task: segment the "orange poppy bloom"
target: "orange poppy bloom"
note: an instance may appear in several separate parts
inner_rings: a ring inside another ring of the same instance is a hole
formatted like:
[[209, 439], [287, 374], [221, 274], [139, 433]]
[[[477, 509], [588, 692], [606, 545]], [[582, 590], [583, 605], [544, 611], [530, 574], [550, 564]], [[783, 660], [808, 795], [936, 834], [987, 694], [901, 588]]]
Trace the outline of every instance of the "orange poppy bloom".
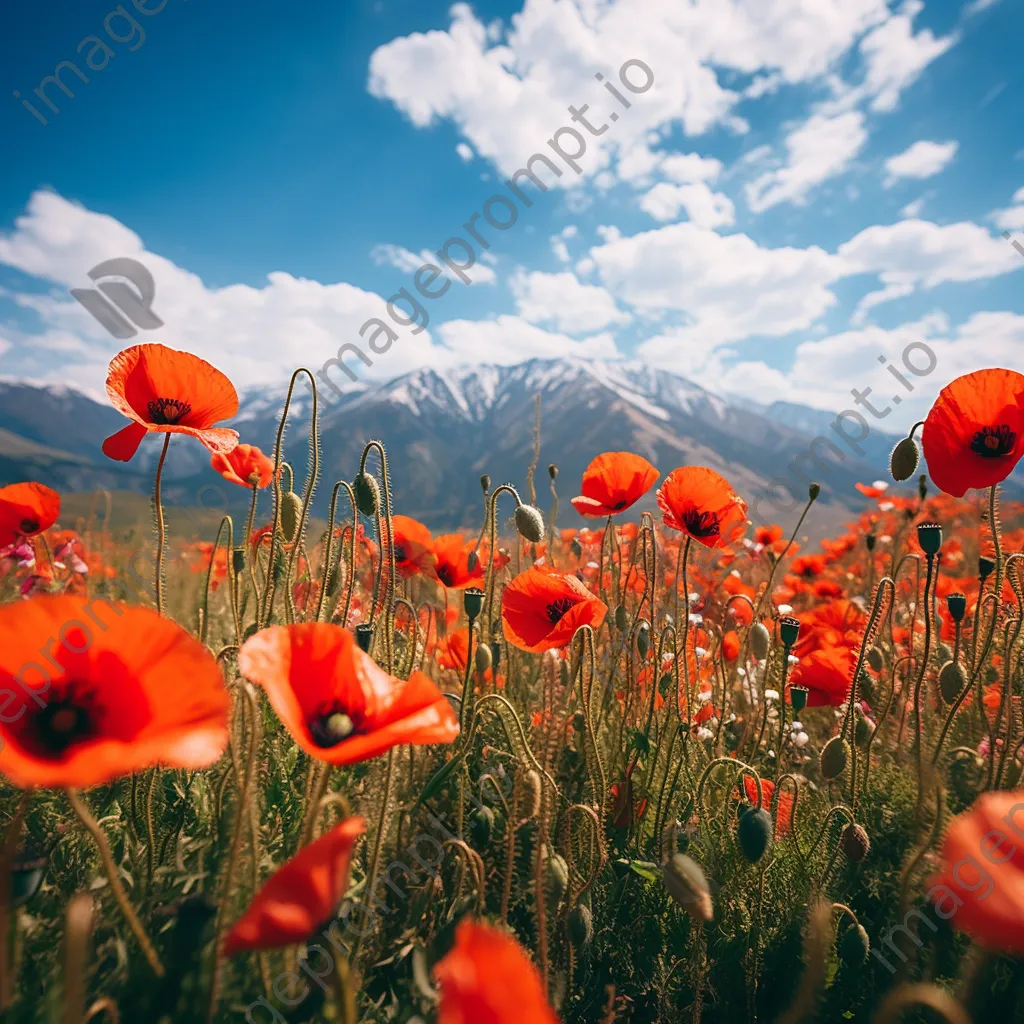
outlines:
[[609, 452], [597, 456], [585, 470], [582, 480], [582, 495], [571, 499], [574, 507], [582, 516], [598, 518], [616, 514], [629, 508], [649, 491], [659, 476], [657, 469], [643, 457], [627, 452]]
[[539, 972], [522, 948], [512, 937], [494, 928], [466, 919], [457, 926], [454, 948], [434, 966], [434, 976], [440, 987], [438, 1024], [558, 1024], [558, 1018], [547, 1002]]
[[461, 673], [466, 669], [469, 653], [469, 631], [467, 626], [448, 634], [438, 641], [435, 653], [435, 657], [439, 666], [446, 669], [453, 669]]
[[349, 764], [370, 759], [400, 744], [422, 745], [451, 742], [459, 734], [458, 721], [448, 701], [425, 673], [415, 670], [407, 681], [390, 676], [359, 648], [352, 633], [340, 626], [327, 623], [302, 623], [266, 628], [246, 641], [239, 653], [239, 668], [244, 677], [264, 689], [274, 710], [297, 744], [311, 756], [335, 765]]
[[747, 505], [732, 489], [727, 480], [713, 470], [703, 467], [682, 467], [672, 471], [657, 492], [658, 503], [666, 526], [684, 533], [704, 546], [711, 548], [720, 548], [738, 540], [745, 531]]
[[365, 830], [364, 819], [355, 816], [340, 823], [313, 843], [304, 847], [270, 877], [253, 899], [245, 913], [234, 925], [225, 941], [224, 956], [231, 956], [240, 951], [272, 949], [306, 941], [334, 917], [349, 886], [349, 871], [354, 846]]
[[258, 447], [246, 444], [239, 444], [227, 454], [214, 452], [211, 458], [211, 466], [227, 481], [249, 488], [254, 487], [266, 488], [272, 481], [274, 464], [273, 460], [264, 454]]
[[484, 579], [484, 558], [480, 557], [475, 568], [470, 570], [468, 560], [476, 545], [471, 541], [466, 542], [461, 534], [441, 535], [433, 540], [432, 550], [436, 560], [432, 574], [448, 589], [465, 589], [482, 583]]
[[530, 652], [539, 652], [566, 646], [580, 626], [589, 625], [596, 629], [602, 624], [608, 607], [590, 592], [575, 575], [563, 575], [545, 567], [533, 567], [520, 574], [505, 587], [502, 596], [502, 619], [506, 640], [520, 649]]
[[1024, 374], [1005, 369], [986, 369], [958, 377], [943, 389], [927, 416], [922, 435], [922, 442], [930, 476], [939, 489], [961, 498], [969, 488], [987, 488], [1006, 479], [1024, 454]]
[[141, 344], [122, 350], [110, 363], [106, 384], [107, 395], [116, 409], [133, 421], [103, 442], [102, 449], [105, 455], [117, 461], [130, 462], [146, 433], [181, 433], [194, 436], [213, 452], [228, 454], [238, 444], [238, 434], [234, 430], [213, 426], [216, 422], [233, 417], [238, 411], [238, 398], [234, 387], [224, 374], [199, 357], [158, 344]]
[[723, 635], [722, 642], [722, 652], [726, 660], [730, 662], [736, 661], [741, 652], [741, 643], [738, 635], [736, 631], [730, 630]]
[[[781, 838], [791, 830], [794, 802], [794, 797], [791, 791], [784, 789], [780, 795], [778, 804], [775, 831], [775, 839]], [[765, 810], [770, 810], [776, 784], [771, 780], [761, 778], [762, 806]], [[745, 793], [748, 801], [756, 806], [757, 796], [757, 786], [753, 779], [745, 773], [743, 779]]]
[[937, 914], [950, 922], [955, 929], [968, 934], [983, 947], [1018, 955], [1024, 954], [1024, 841], [1024, 820], [1019, 809], [1024, 803], [1024, 789], [1008, 792], [991, 792], [981, 795], [969, 810], [953, 819], [947, 830], [942, 851], [943, 870], [929, 880], [928, 898], [935, 904]]
[[876, 481], [873, 485], [866, 485], [859, 482], [855, 484], [857, 490], [866, 497], [876, 499], [883, 497], [888, 489], [888, 483], [884, 481]]
[[209, 650], [178, 625], [150, 609], [98, 601], [89, 610], [79, 598], [48, 595], [0, 607], [0, 634], [7, 638], [0, 648], [0, 693], [8, 694], [0, 719], [0, 771], [19, 787], [89, 787], [159, 764], [195, 769], [213, 764], [226, 748], [229, 699], [217, 662]]
[[807, 706], [841, 706], [847, 699], [857, 658], [856, 652], [849, 647], [836, 646], [820, 648], [801, 658], [799, 664], [795, 666], [790, 680], [791, 684], [809, 689]]
[[0, 489], [0, 549], [15, 543], [18, 536], [33, 536], [44, 532], [54, 524], [59, 516], [61, 504], [59, 494], [48, 487], [36, 482], [10, 484]]
[[427, 527], [413, 518], [396, 514], [392, 519], [396, 568], [403, 578], [409, 578], [420, 573], [431, 573], [437, 560], [432, 549], [433, 545], [431, 534]]

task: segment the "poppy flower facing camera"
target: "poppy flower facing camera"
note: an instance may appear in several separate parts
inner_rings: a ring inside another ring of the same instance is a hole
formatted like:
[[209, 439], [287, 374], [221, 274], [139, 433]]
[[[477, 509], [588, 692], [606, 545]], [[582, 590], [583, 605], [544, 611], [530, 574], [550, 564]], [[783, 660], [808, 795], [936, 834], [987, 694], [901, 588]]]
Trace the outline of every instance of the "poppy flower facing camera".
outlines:
[[19, 536], [29, 537], [43, 533], [55, 523], [60, 513], [61, 503], [58, 493], [38, 482], [16, 483], [0, 489], [0, 549], [14, 544]]
[[666, 527], [682, 532], [705, 547], [714, 548], [723, 547], [738, 540], [745, 531], [747, 505], [733, 490], [728, 481], [719, 474], [706, 467], [681, 467], [672, 471], [656, 493]]
[[599, 518], [617, 514], [629, 508], [650, 490], [659, 474], [656, 468], [644, 458], [628, 452], [609, 452], [597, 456], [583, 473], [581, 495], [572, 499], [573, 506], [580, 515], [592, 518]]
[[956, 497], [962, 497], [970, 488], [987, 488], [1006, 480], [1024, 454], [1024, 374], [997, 368], [978, 371], [956, 378], [942, 390], [926, 418], [922, 434], [922, 443], [931, 478], [940, 489]]
[[505, 587], [502, 596], [502, 619], [505, 636], [509, 643], [524, 651], [539, 652], [564, 647], [569, 644], [579, 626], [590, 625], [596, 630], [605, 618], [607, 606], [589, 591], [575, 575], [563, 575], [548, 568], [534, 567], [520, 574]]
[[106, 385], [107, 394], [113, 406], [133, 422], [105, 440], [101, 449], [110, 459], [129, 462], [147, 433], [180, 433], [194, 436], [212, 452], [227, 455], [237, 446], [238, 432], [213, 424], [237, 415], [239, 404], [235, 388], [226, 376], [200, 357], [158, 344], [141, 344], [122, 350], [110, 363]]

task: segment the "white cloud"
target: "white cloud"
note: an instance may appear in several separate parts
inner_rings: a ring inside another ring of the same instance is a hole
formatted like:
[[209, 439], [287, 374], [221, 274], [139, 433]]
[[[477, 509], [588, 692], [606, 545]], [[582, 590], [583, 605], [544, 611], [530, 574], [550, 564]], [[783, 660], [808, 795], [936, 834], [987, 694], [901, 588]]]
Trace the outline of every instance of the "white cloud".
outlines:
[[520, 270], [510, 281], [519, 316], [532, 323], [552, 325], [556, 330], [576, 335], [594, 332], [611, 325], [629, 322], [630, 316], [618, 308], [613, 297], [602, 287], [582, 283], [569, 271], [553, 274], [538, 272], [526, 273]]
[[437, 332], [446, 349], [438, 353], [440, 365], [457, 365], [471, 363], [494, 363], [510, 365], [532, 358], [557, 358], [570, 356], [590, 359], [619, 358], [612, 335], [605, 333], [577, 340], [561, 333], [547, 331], [519, 317], [504, 315], [488, 321], [454, 320], [440, 325]]
[[[378, 265], [388, 265], [408, 274], [413, 274], [425, 264], [440, 266], [440, 262], [436, 254], [424, 249], [417, 255], [402, 247], [388, 243], [382, 243], [373, 247], [370, 253], [371, 259]], [[494, 284], [497, 280], [495, 272], [491, 267], [483, 264], [494, 262], [490, 253], [483, 253], [480, 261], [466, 272], [474, 284]]]
[[712, 228], [735, 224], [735, 207], [727, 195], [715, 192], [702, 182], [684, 185], [677, 185], [666, 182], [659, 182], [640, 199], [640, 207], [658, 221], [676, 220], [682, 208], [693, 223], [701, 227]]
[[472, 160], [474, 156], [473, 150], [470, 146], [463, 142], [459, 142], [456, 147], [456, 152], [463, 161], [468, 162]]
[[784, 166], [764, 173], [746, 186], [746, 198], [752, 211], [761, 212], [781, 202], [804, 203], [810, 191], [819, 184], [846, 171], [863, 147], [868, 137], [863, 113], [852, 110], [832, 116], [817, 112], [786, 137], [787, 160]]
[[1008, 208], [997, 211], [991, 216], [998, 228], [1004, 231], [1012, 231], [1024, 229], [1024, 186], [1013, 195], [1011, 202], [1015, 204]]
[[981, 12], [996, 4], [999, 0], [973, 0], [965, 6], [962, 13], [965, 19]]
[[905, 205], [900, 212], [902, 217], [914, 219], [919, 217], [924, 207], [926, 201], [924, 196], [919, 198]]
[[940, 173], [953, 159], [958, 150], [959, 144], [955, 140], [941, 143], [920, 139], [901, 153], [887, 159], [884, 164], [887, 175], [884, 187], [890, 187], [901, 179], [925, 179]]

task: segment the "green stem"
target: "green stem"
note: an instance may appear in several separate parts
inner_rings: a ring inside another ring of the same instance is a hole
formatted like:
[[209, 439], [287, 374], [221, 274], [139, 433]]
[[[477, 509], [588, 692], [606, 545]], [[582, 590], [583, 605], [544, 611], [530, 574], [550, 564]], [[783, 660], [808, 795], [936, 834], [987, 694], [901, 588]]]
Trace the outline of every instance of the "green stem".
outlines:
[[171, 436], [169, 432], [164, 434], [164, 441], [155, 476], [154, 499], [154, 510], [156, 518], [157, 532], [157, 540], [155, 578], [155, 599], [158, 613], [163, 615], [164, 607], [164, 577], [163, 566], [166, 541], [166, 527], [162, 501], [162, 476]]

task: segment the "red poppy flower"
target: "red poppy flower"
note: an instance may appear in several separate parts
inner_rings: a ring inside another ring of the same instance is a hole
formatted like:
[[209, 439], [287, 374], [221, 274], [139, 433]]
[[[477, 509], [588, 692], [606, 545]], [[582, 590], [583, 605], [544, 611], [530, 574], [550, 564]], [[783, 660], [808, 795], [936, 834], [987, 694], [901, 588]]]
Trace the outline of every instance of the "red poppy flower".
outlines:
[[[779, 798], [775, 829], [775, 839], [781, 838], [791, 830], [794, 801], [793, 792], [784, 788]], [[762, 806], [765, 810], [770, 810], [776, 784], [770, 780], [761, 778]], [[744, 773], [743, 780], [745, 793], [748, 801], [756, 806], [757, 796], [757, 787], [754, 779]]]
[[472, 571], [469, 567], [469, 557], [476, 547], [472, 541], [466, 542], [461, 534], [441, 535], [434, 539], [432, 548], [436, 561], [433, 570], [434, 576], [448, 589], [463, 589], [483, 583], [484, 571], [483, 557], [478, 558], [477, 565]]
[[1006, 479], [1024, 454], [1024, 374], [1005, 369], [986, 369], [958, 377], [942, 390], [926, 419], [922, 435], [922, 443], [931, 478], [940, 489], [960, 498], [971, 488], [987, 488]]
[[1008, 792], [988, 792], [979, 797], [969, 811], [954, 818], [947, 830], [942, 851], [944, 864], [941, 873], [930, 879], [927, 897], [936, 904], [936, 912], [958, 930], [968, 934], [983, 947], [1018, 955], [1024, 954], [1024, 819], [1020, 812], [1024, 802], [1024, 789]]
[[727, 661], [732, 662], [738, 659], [741, 652], [741, 643], [738, 634], [734, 631], [728, 631], [723, 635], [722, 642], [722, 652]]
[[792, 574], [798, 577], [808, 579], [813, 578], [824, 572], [826, 565], [825, 556], [817, 554], [807, 554], [794, 558], [791, 568]]
[[0, 549], [15, 543], [18, 536], [33, 536], [44, 532], [52, 526], [59, 516], [61, 504], [59, 493], [37, 482], [10, 484], [0, 489]]
[[459, 924], [452, 950], [434, 966], [434, 975], [440, 987], [438, 1024], [558, 1024], [558, 1018], [547, 1002], [539, 972], [523, 950], [513, 938], [494, 928], [466, 919]]
[[150, 609], [97, 600], [90, 606], [76, 597], [37, 597], [0, 607], [0, 693], [7, 696], [0, 719], [0, 771], [19, 787], [89, 787], [159, 764], [194, 769], [214, 764], [226, 747], [229, 698], [214, 655], [178, 625]]
[[354, 846], [365, 830], [364, 819], [357, 817], [343, 821], [317, 840], [303, 848], [268, 879], [243, 915], [234, 925], [225, 942], [223, 955], [231, 956], [240, 951], [272, 949], [306, 941], [334, 917], [349, 885], [349, 872]]
[[720, 548], [738, 540], [744, 531], [747, 513], [746, 503], [734, 493], [728, 481], [713, 470], [703, 467], [682, 467], [672, 471], [657, 492], [658, 503], [666, 526], [684, 533], [704, 546], [711, 548]]
[[571, 499], [573, 505], [580, 514], [586, 517], [606, 517], [626, 510], [647, 493], [659, 476], [657, 469], [643, 457], [627, 452], [608, 452], [596, 457], [585, 470], [582, 480], [582, 495]]
[[449, 633], [438, 641], [435, 653], [436, 660], [439, 666], [446, 669], [453, 669], [461, 673], [466, 669], [469, 651], [469, 631], [467, 626], [462, 629]]
[[197, 437], [210, 451], [228, 454], [238, 443], [238, 434], [234, 430], [213, 426], [216, 422], [233, 417], [238, 411], [238, 398], [234, 387], [224, 374], [199, 357], [158, 344], [142, 344], [125, 349], [111, 360], [106, 383], [107, 394], [113, 406], [133, 422], [105, 440], [102, 447], [104, 454], [115, 460], [127, 462], [133, 457], [146, 433], [182, 433]]
[[395, 515], [392, 519], [396, 568], [403, 578], [409, 578], [420, 573], [428, 574], [433, 571], [437, 560], [433, 550], [433, 541], [429, 529], [417, 520], [406, 516]]
[[818, 649], [803, 657], [794, 668], [790, 681], [792, 685], [808, 688], [807, 706], [841, 706], [847, 699], [857, 658], [856, 652], [845, 645]]
[[211, 457], [211, 466], [228, 481], [249, 488], [255, 486], [263, 489], [270, 484], [273, 478], [274, 462], [257, 447], [246, 444], [239, 444], [227, 454], [215, 452]]
[[589, 625], [596, 629], [602, 624], [607, 610], [606, 605], [591, 593], [575, 575], [563, 575], [545, 567], [534, 567], [520, 574], [505, 587], [502, 596], [502, 618], [505, 638], [513, 645], [527, 652], [538, 652], [566, 646], [580, 626]]
[[239, 669], [246, 678], [264, 689], [277, 715], [300, 747], [314, 758], [339, 766], [372, 758], [399, 744], [420, 745], [451, 742], [458, 734], [458, 721], [447, 699], [425, 674], [415, 670], [407, 681], [388, 676], [357, 644], [352, 632], [329, 623], [303, 623], [265, 628], [245, 642], [239, 654]]
[[878, 499], [884, 496], [889, 486], [887, 482], [883, 481], [876, 481], [873, 485], [866, 485], [859, 482], [855, 484], [856, 489], [862, 494], [869, 498]]

